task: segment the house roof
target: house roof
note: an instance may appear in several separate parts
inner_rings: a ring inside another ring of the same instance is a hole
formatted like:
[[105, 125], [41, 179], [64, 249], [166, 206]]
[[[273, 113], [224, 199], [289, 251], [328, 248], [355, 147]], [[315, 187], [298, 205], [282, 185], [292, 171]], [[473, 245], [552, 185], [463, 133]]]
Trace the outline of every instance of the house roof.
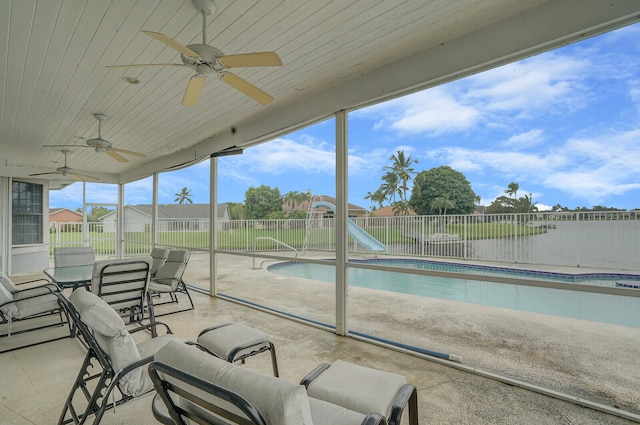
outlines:
[[81, 216], [82, 216], [82, 214], [77, 212], [78, 211], [74, 211], [67, 208], [50, 208], [49, 210], [49, 214], [50, 216], [61, 212], [66, 210], [67, 211], [74, 214]]
[[[283, 204], [283, 209], [286, 213], [294, 210], [298, 210], [307, 211], [309, 208], [309, 201], [304, 201], [295, 205], [294, 209], [288, 204]], [[336, 198], [331, 196], [325, 195], [314, 195], [312, 200], [313, 202], [322, 201], [328, 202], [336, 206]], [[366, 212], [369, 210], [355, 204], [349, 203], [348, 206], [348, 210], [351, 212], [355, 212], [359, 211]], [[320, 206], [316, 208], [317, 212], [325, 212], [330, 209], [324, 206]]]
[[[372, 212], [370, 216], [377, 217], [388, 217], [393, 216], [395, 215], [393, 211], [393, 206], [387, 206], [378, 209]], [[417, 214], [411, 208], [408, 215], [410, 216], [414, 216]]]
[[[158, 204], [158, 219], [200, 219], [209, 218], [209, 204]], [[152, 204], [138, 204], [136, 205], [126, 205], [125, 208], [130, 208], [135, 209], [148, 216], [151, 217], [152, 209]], [[217, 205], [217, 219], [224, 219], [228, 206], [225, 202]], [[105, 217], [116, 213], [112, 212], [104, 216]]]

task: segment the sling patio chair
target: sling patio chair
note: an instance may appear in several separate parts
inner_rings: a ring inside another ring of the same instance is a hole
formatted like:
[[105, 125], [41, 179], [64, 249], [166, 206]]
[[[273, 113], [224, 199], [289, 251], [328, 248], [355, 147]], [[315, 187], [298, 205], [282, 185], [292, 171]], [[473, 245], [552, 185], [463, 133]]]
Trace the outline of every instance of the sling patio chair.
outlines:
[[54, 248], [54, 264], [55, 268], [84, 265], [91, 265], [95, 263], [96, 257], [95, 248], [88, 246], [78, 246], [76, 247], [58, 247]]
[[[11, 351], [73, 336], [68, 318], [59, 302], [57, 295], [59, 288], [44, 279], [35, 280], [24, 282], [19, 285], [31, 285], [24, 289], [18, 289], [16, 285], [5, 273], [0, 271], [0, 353]], [[37, 286], [30, 286], [36, 283], [41, 283]], [[59, 332], [51, 328], [60, 328]]]
[[152, 259], [152, 263], [150, 271], [150, 277], [153, 278], [157, 272], [160, 267], [165, 263], [170, 250], [166, 248], [155, 247], [151, 250], [150, 255]]
[[186, 295], [190, 306], [184, 308], [158, 314], [158, 317], [194, 309], [194, 305], [191, 296], [183, 279], [183, 275], [190, 258], [190, 251], [184, 250], [170, 250], [165, 262], [159, 269], [153, 278], [150, 279], [149, 289], [153, 299], [158, 299], [164, 294], [168, 294], [169, 300], [163, 301], [154, 301], [154, 306], [178, 303], [178, 294], [182, 294]]
[[158, 321], [157, 325], [164, 327], [166, 334], [146, 339], [136, 344], [131, 334], [147, 329], [150, 325], [139, 327], [129, 332], [119, 314], [101, 298], [81, 288], [72, 292], [68, 299], [60, 293], [61, 302], [77, 329], [79, 337], [87, 348], [87, 353], [59, 417], [58, 425], [67, 424], [99, 424], [105, 412], [134, 398], [153, 390], [153, 384], [148, 374], [146, 366], [152, 361], [155, 353], [163, 346], [172, 341], [182, 341], [171, 333], [170, 327]]
[[152, 324], [155, 320], [153, 306], [148, 292], [149, 274], [152, 261], [150, 257], [134, 257], [120, 260], [111, 259], [98, 261], [94, 264], [90, 288], [92, 292], [102, 298], [114, 309], [119, 312], [122, 317], [126, 317], [129, 324], [135, 323], [140, 325], [147, 317]]
[[321, 424], [360, 425], [386, 425], [385, 418], [375, 413], [363, 414], [347, 409], [335, 404], [309, 397], [304, 387], [273, 376], [265, 375], [223, 360], [185, 344], [170, 342], [157, 352], [154, 361], [147, 367], [157, 393], [152, 403], [152, 413], [159, 422], [168, 425], [205, 424], [228, 425], [236, 424], [249, 425], [306, 425]]

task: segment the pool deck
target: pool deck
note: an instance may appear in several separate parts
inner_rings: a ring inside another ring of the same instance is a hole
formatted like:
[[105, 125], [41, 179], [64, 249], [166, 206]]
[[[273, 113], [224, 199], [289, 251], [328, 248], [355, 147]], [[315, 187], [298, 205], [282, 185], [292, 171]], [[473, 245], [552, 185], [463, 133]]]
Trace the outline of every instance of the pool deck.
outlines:
[[[317, 327], [223, 299], [194, 292], [195, 310], [163, 317], [177, 335], [187, 340], [195, 338], [200, 330], [213, 324], [239, 321], [268, 333], [277, 347], [281, 378], [296, 383], [317, 364], [340, 359], [405, 375], [418, 389], [420, 424], [631, 424], [640, 411], [640, 370], [638, 366], [640, 333], [639, 329], [434, 299], [356, 288], [349, 288], [349, 328], [460, 356], [461, 363], [398, 351], [350, 337], [342, 337]], [[14, 425], [55, 423], [84, 354], [82, 346], [75, 340], [66, 339], [0, 355], [0, 423]], [[253, 269], [251, 258], [225, 255], [220, 258], [219, 291], [323, 323], [333, 323], [335, 304], [332, 284], [314, 284], [307, 280], [283, 278], [261, 268]], [[123, 405], [105, 415], [102, 424], [157, 424], [150, 413], [150, 394]], [[596, 402], [615, 410], [615, 403], [633, 416], [626, 419], [533, 391], [535, 386]], [[185, 275], [187, 282], [208, 283], [208, 255], [194, 254]], [[270, 374], [269, 355], [250, 358], [245, 366]], [[530, 390], [502, 382], [500, 377], [529, 384]]]

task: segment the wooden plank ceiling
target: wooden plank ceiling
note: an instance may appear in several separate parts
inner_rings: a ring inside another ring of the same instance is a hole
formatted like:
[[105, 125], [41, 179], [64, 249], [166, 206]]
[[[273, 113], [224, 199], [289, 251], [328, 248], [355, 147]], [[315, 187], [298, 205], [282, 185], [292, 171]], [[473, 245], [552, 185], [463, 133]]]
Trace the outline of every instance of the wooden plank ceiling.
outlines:
[[[106, 68], [115, 64], [180, 63], [178, 52], [139, 31], [144, 29], [162, 33], [185, 45], [202, 42], [202, 18], [189, 0], [4, 0], [0, 2], [0, 175], [24, 177], [30, 173], [50, 171], [63, 164], [62, 148], [42, 145], [75, 145], [68, 157], [69, 166], [83, 173], [101, 175], [105, 181], [122, 181], [122, 176], [148, 164], [171, 165], [176, 153], [194, 146], [235, 125], [275, 113], [323, 95], [329, 89], [465, 35], [522, 14], [546, 2], [542, 0], [366, 0], [352, 1], [284, 0], [216, 0], [217, 11], [207, 18], [207, 43], [229, 54], [274, 50], [285, 64], [281, 67], [236, 68], [232, 72], [272, 95], [275, 100], [265, 107], [210, 74], [197, 107], [180, 106], [192, 70], [184, 67]], [[93, 115], [100, 112], [107, 117], [102, 126], [102, 137], [118, 148], [144, 153], [147, 160], [125, 155], [129, 162], [122, 163], [86, 147], [83, 138], [98, 137], [98, 124]], [[227, 147], [223, 141], [211, 144], [210, 150]], [[137, 78], [139, 85], [127, 84], [125, 77]]]

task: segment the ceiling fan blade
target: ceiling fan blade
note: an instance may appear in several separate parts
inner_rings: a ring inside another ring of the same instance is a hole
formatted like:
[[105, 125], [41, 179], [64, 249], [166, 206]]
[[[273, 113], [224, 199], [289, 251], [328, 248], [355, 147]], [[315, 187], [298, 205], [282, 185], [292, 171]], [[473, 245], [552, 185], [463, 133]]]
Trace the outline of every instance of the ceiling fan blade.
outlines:
[[113, 151], [139, 157], [141, 158], [145, 158], [146, 160], [147, 156], [146, 155], [138, 152], [131, 151], [118, 148], [111, 148], [110, 151]]
[[76, 180], [81, 181], [94, 181], [96, 182], [101, 180], [99, 178], [83, 174], [77, 173], [70, 173], [69, 176], [70, 176]]
[[230, 68], [241, 67], [273, 66], [282, 66], [282, 62], [279, 56], [274, 52], [258, 52], [254, 53], [238, 54], [220, 57], [218, 61], [223, 65]]
[[231, 73], [226, 72], [220, 74], [220, 78], [226, 83], [262, 104], [267, 105], [273, 101], [273, 97], [250, 83], [243, 79]]
[[168, 64], [135, 64], [117, 65], [105, 66], [108, 68], [121, 68], [140, 67], [161, 67], [174, 66], [183, 67], [184, 65], [185, 64], [170, 63]]
[[41, 173], [29, 174], [29, 176], [38, 176], [51, 175], [60, 174], [56, 172], [44, 172], [46, 173]]
[[117, 153], [112, 149], [109, 149], [104, 152], [116, 160], [120, 162], [128, 162], [128, 159], [125, 158]]
[[55, 148], [62, 147], [83, 148], [87, 147], [91, 147], [92, 146], [82, 145], [41, 145], [44, 147], [51, 147]]
[[194, 58], [199, 58], [198, 54], [192, 50], [169, 37], [163, 34], [151, 31], [145, 30], [141, 30], [142, 32], [176, 50], [182, 54], [189, 57]]
[[182, 106], [196, 106], [198, 103], [205, 83], [205, 79], [196, 75], [191, 78], [189, 82], [182, 101]]

